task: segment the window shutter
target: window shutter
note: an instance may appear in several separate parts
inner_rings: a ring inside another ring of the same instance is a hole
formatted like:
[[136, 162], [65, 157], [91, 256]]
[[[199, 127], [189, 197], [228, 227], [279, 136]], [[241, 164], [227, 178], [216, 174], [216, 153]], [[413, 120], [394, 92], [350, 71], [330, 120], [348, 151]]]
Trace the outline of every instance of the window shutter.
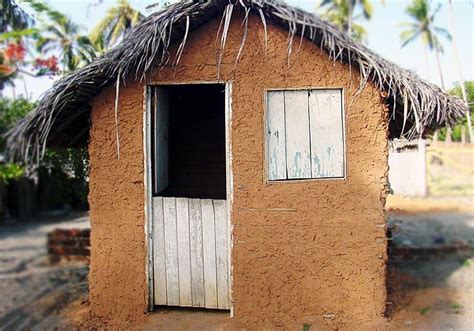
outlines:
[[344, 177], [344, 155], [343, 132], [341, 90], [314, 90], [309, 92], [309, 107], [310, 117], [311, 141], [312, 178], [337, 178]]
[[286, 122], [286, 141], [287, 179], [294, 179], [311, 178], [311, 158], [310, 135], [309, 123], [308, 102], [308, 91], [284, 91]]
[[271, 91], [267, 93], [267, 126], [266, 135], [267, 157], [267, 173], [269, 181], [280, 180], [330, 178], [344, 178], [344, 136], [342, 98], [342, 91], [333, 89], [323, 90]]
[[284, 92], [269, 92], [267, 96], [267, 107], [268, 111], [267, 124], [267, 150], [268, 178], [270, 180], [282, 180], [287, 179], [286, 161], [285, 122], [284, 97]]

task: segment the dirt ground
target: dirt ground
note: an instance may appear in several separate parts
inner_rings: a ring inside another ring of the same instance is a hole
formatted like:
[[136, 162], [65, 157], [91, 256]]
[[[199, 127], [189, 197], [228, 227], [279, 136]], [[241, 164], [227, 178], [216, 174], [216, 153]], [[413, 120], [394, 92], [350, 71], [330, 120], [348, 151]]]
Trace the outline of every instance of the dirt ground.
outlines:
[[[439, 254], [423, 259], [391, 259], [389, 264], [388, 285], [390, 315], [385, 325], [380, 325], [380, 330], [474, 330], [474, 205], [472, 199], [407, 199], [390, 196], [387, 203], [388, 222], [399, 245], [410, 247], [428, 247], [455, 242], [467, 242], [472, 250], [460, 254]], [[112, 325], [99, 321], [89, 314], [87, 299], [87, 266], [79, 264], [48, 265], [46, 257], [46, 233], [55, 228], [87, 227], [88, 223], [87, 217], [77, 217], [58, 224], [47, 224], [6, 227], [0, 227], [0, 250], [1, 254], [0, 281], [0, 325], [2, 330], [40, 330], [77, 328], [81, 329], [100, 328], [109, 329], [174, 330], [243, 330], [243, 326], [230, 319], [227, 312], [185, 309], [161, 309], [138, 320], [130, 321], [128, 325]], [[333, 330], [330, 325], [296, 325], [276, 326], [266, 325], [261, 328], [268, 330], [279, 329], [302, 330]]]
[[0, 330], [45, 329], [40, 325], [47, 322], [48, 325], [61, 325], [63, 318], [58, 313], [71, 302], [79, 298], [83, 293], [87, 293], [87, 283], [88, 265], [84, 264], [51, 265], [48, 260], [46, 243], [47, 239], [47, 233], [56, 228], [89, 228], [89, 223], [87, 214], [75, 214], [66, 218], [52, 222], [45, 222], [5, 225], [0, 225]]
[[409, 199], [390, 195], [387, 202], [387, 222], [392, 231], [394, 243], [399, 247], [420, 248], [427, 248], [457, 245], [469, 245], [469, 250], [454, 254], [438, 254], [420, 259], [399, 259], [391, 257], [389, 265], [388, 283], [389, 305], [391, 313], [388, 329], [417, 330], [474, 330], [474, 198], [455, 198]]

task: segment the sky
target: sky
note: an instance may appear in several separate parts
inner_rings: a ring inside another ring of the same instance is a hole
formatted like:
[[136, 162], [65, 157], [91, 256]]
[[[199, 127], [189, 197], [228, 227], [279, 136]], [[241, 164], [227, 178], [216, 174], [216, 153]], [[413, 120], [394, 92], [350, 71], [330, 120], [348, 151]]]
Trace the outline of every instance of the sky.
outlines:
[[[436, 63], [434, 53], [428, 54], [428, 66], [426, 63], [422, 43], [418, 40], [402, 48], [400, 41], [401, 23], [411, 20], [404, 12], [409, 0], [385, 0], [385, 5], [379, 0], [372, 0], [374, 7], [374, 12], [372, 20], [359, 22], [368, 30], [368, 47], [382, 56], [400, 66], [414, 71], [421, 77], [433, 83], [440, 85], [440, 80]], [[455, 24], [455, 30], [451, 30], [448, 0], [432, 0], [432, 8], [436, 8], [438, 3], [443, 4], [436, 17], [434, 25], [446, 28], [456, 37], [457, 41], [463, 74], [465, 80], [473, 80], [474, 30], [474, 0], [453, 0]], [[90, 6], [99, 0], [46, 0], [50, 5], [64, 13], [80, 25], [85, 33], [94, 27], [105, 14], [108, 8], [117, 2], [113, 0], [105, 0], [98, 5]], [[455, 54], [448, 40], [443, 40], [445, 52], [440, 57], [446, 88], [451, 88], [460, 78], [455, 59]], [[47, 78], [26, 78], [28, 92], [33, 99], [37, 98], [53, 85], [55, 79]], [[319, 0], [287, 0], [286, 2], [311, 12], [315, 12]], [[129, 0], [132, 6], [138, 9], [146, 15], [150, 13], [145, 7], [159, 0]], [[17, 82], [17, 94], [24, 94], [23, 83]], [[6, 88], [5, 94], [11, 96], [12, 91]]]

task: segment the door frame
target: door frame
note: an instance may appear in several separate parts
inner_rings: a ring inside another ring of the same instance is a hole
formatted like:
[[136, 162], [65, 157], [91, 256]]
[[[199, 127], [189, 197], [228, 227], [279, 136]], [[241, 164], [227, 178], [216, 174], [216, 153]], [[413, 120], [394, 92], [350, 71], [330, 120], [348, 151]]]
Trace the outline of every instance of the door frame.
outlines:
[[233, 237], [232, 207], [233, 197], [232, 149], [231, 139], [232, 107], [232, 82], [212, 81], [169, 82], [152, 82], [144, 85], [143, 140], [144, 166], [144, 179], [145, 201], [144, 205], [145, 219], [145, 232], [147, 256], [146, 267], [147, 293], [147, 307], [146, 311], [150, 312], [155, 309], [154, 300], [154, 284], [153, 280], [154, 274], [153, 254], [152, 189], [152, 160], [151, 156], [152, 150], [152, 129], [151, 114], [152, 110], [151, 97], [154, 87], [159, 86], [182, 85], [219, 84], [224, 85], [225, 89], [225, 134], [226, 156], [226, 188], [227, 216], [230, 224], [228, 236], [229, 248], [229, 253], [228, 260], [230, 273], [229, 276], [229, 287], [230, 315], [232, 318], [234, 309], [233, 300], [233, 268], [232, 263]]

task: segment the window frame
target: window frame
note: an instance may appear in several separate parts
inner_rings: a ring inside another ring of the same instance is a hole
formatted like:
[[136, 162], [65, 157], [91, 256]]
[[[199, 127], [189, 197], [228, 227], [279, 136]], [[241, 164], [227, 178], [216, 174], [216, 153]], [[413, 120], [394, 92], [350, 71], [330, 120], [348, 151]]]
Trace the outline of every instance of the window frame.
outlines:
[[[312, 181], [347, 181], [347, 153], [346, 130], [345, 88], [341, 87], [311, 87], [295, 87], [273, 88], [265, 88], [263, 91], [263, 101], [264, 105], [263, 116], [263, 139], [264, 171], [263, 182], [270, 185], [277, 184], [298, 183]], [[328, 91], [326, 90], [337, 91], [341, 91], [341, 108], [342, 130], [343, 158], [343, 176], [339, 177], [302, 178], [291, 178], [270, 180], [268, 174], [268, 164], [269, 160], [268, 151], [268, 141], [267, 137], [268, 127], [268, 116], [269, 112], [268, 105], [268, 93], [271, 92], [300, 91]]]

